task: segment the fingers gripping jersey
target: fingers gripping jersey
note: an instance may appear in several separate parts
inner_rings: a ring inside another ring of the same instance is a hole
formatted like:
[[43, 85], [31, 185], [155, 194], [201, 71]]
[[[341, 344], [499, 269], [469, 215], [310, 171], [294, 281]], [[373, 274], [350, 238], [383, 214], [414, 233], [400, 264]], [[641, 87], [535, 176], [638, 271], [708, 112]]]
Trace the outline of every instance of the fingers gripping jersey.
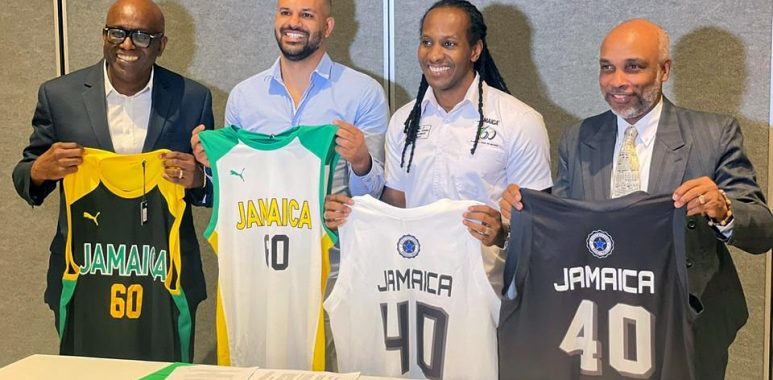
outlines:
[[419, 208], [397, 209], [368, 196], [354, 198], [354, 204], [345, 224], [340, 227], [341, 257], [339, 276], [332, 292], [325, 302], [337, 351], [339, 370], [343, 372], [359, 371], [366, 375], [438, 379], [497, 379], [496, 329], [500, 303], [484, 272], [480, 242], [471, 236], [462, 222], [464, 211], [478, 202], [442, 200]]
[[110, 152], [86, 148], [78, 171], [65, 177], [63, 182], [68, 228], [59, 323], [62, 354], [162, 361], [191, 361], [191, 315], [180, 281], [182, 271], [180, 255], [179, 226], [186, 206], [183, 187], [162, 179], [163, 163], [160, 157], [164, 150], [135, 155], [120, 155]]
[[332, 244], [334, 235], [325, 229], [322, 216], [324, 197], [330, 188], [331, 172], [337, 161], [333, 143], [337, 127], [327, 126], [297, 127], [279, 135], [263, 135], [232, 127], [201, 133], [200, 137], [212, 167], [215, 190], [212, 218], [205, 234], [218, 255], [219, 277], [217, 326], [218, 336], [218, 361], [220, 365], [253, 366], [293, 369], [324, 369], [324, 333], [321, 300], [329, 269], [327, 251]]
[[604, 202], [589, 202], [561, 199], [542, 193], [522, 189], [524, 210], [513, 213], [505, 279], [507, 284], [514, 274], [517, 294], [514, 301], [503, 303], [499, 333], [501, 379], [694, 379], [692, 367], [693, 346], [692, 325], [696, 314], [691, 307], [687, 281], [684, 230], [684, 210], [674, 208], [671, 196], [649, 197], [643, 192]]

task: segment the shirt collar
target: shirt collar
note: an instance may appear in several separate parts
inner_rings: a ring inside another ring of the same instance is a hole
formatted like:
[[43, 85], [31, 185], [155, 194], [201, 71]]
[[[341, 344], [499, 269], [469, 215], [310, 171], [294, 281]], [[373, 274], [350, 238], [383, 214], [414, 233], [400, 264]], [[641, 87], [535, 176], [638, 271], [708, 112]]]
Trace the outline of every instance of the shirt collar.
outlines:
[[[636, 128], [638, 135], [636, 141], [648, 147], [656, 137], [657, 129], [661, 115], [663, 106], [663, 96], [661, 95], [660, 99], [653, 109], [635, 123], [632, 125]], [[617, 133], [617, 140], [622, 141], [625, 131], [630, 124], [618, 114], [617, 119], [617, 124], [618, 128]]]
[[[471, 84], [468, 88], [463, 99], [457, 104], [448, 113], [452, 113], [468, 105], [472, 106], [477, 114], [477, 107], [479, 95], [477, 90], [479, 78], [477, 71]], [[433, 91], [431, 87], [428, 87], [421, 104], [422, 112], [423, 114], [427, 110], [427, 106], [431, 104], [434, 110], [442, 110], [442, 107], [438, 103]], [[486, 85], [484, 82], [484, 88]]]
[[[333, 67], [333, 62], [327, 53], [325, 53], [315, 69], [312, 74], [312, 75], [316, 74], [324, 79], [329, 80]], [[280, 62], [280, 58], [277, 58], [272, 67], [272, 71], [273, 73], [271, 77], [274, 80], [279, 83], [284, 83], [282, 79], [281, 69]]]
[[[108, 76], [107, 69], [107, 62], [103, 67], [104, 84], [105, 96], [109, 96], [114, 93], [118, 95], [125, 96], [125, 95], [119, 93], [112, 85]], [[151, 68], [151, 73], [148, 82], [144, 88], [132, 96], [137, 96], [143, 94], [143, 93], [152, 91], [154, 76], [154, 65]]]

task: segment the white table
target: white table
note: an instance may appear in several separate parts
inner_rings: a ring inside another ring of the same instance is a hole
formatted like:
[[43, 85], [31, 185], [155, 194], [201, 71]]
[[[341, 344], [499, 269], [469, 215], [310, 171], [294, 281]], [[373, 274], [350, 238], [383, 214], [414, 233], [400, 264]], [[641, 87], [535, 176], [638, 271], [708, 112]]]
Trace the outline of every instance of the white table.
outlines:
[[[172, 363], [128, 360], [67, 356], [35, 354], [20, 360], [0, 369], [0, 379], [28, 380], [49, 379], [59, 379], [64, 380], [71, 379], [86, 380], [123, 379], [137, 379], [163, 369]], [[364, 376], [359, 377], [364, 380], [382, 380], [387, 378]]]

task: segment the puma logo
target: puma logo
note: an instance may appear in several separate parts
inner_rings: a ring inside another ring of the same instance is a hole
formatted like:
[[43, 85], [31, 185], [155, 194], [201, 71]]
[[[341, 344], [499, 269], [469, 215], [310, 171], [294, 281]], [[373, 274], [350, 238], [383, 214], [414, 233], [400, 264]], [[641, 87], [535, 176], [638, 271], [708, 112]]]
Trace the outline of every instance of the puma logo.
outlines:
[[91, 220], [95, 223], [96, 226], [100, 225], [98, 223], [97, 217], [98, 218], [101, 212], [97, 212], [96, 215], [92, 215], [89, 213], [84, 211], [83, 213], [83, 217]]
[[245, 169], [244, 167], [241, 172], [237, 172], [234, 170], [230, 170], [230, 175], [237, 176], [244, 182], [245, 182], [244, 178], [243, 177], [243, 173]]

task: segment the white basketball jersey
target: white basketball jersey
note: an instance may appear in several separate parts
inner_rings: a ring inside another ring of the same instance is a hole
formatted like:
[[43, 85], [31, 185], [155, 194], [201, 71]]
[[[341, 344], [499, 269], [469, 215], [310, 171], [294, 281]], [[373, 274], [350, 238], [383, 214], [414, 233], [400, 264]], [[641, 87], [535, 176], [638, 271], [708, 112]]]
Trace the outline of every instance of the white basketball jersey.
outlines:
[[327, 250], [332, 244], [331, 235], [323, 226], [321, 206], [329, 185], [329, 175], [336, 158], [332, 145], [336, 129], [332, 126], [317, 127], [299, 127], [282, 134], [270, 136], [228, 127], [216, 131], [202, 132], [200, 136], [212, 165], [215, 194], [212, 218], [205, 233], [217, 254], [219, 264], [217, 323], [218, 345], [218, 361], [220, 365], [251, 366], [287, 369], [324, 369], [324, 330], [320, 316], [323, 288], [328, 271]]
[[471, 236], [462, 222], [464, 211], [480, 202], [441, 200], [425, 206], [409, 209], [394, 208], [369, 196], [354, 197], [354, 204], [345, 224], [340, 227], [341, 263], [336, 285], [324, 304], [329, 316], [338, 359], [338, 369], [342, 372], [359, 371], [364, 375], [440, 379], [497, 379], [497, 345], [496, 330], [501, 303], [488, 281], [483, 268], [480, 242]]

